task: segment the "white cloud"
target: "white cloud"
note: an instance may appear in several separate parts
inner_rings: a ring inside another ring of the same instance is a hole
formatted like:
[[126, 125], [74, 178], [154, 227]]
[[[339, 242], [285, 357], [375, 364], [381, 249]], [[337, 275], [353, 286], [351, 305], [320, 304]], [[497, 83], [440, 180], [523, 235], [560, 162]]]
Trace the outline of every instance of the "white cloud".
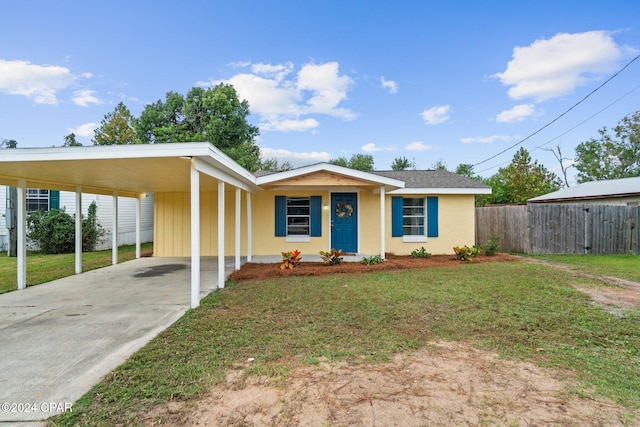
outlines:
[[486, 137], [467, 137], [460, 139], [464, 144], [481, 143], [493, 143], [497, 141], [501, 142], [505, 142], [510, 141], [512, 137], [505, 135], [493, 135]]
[[361, 150], [367, 152], [377, 152], [382, 151], [385, 149], [378, 147], [377, 147], [375, 143], [369, 143], [362, 146], [361, 145]]
[[443, 123], [447, 121], [449, 118], [450, 105], [444, 105], [442, 106], [436, 106], [422, 112], [421, 114], [426, 124], [430, 125], [434, 125]]
[[57, 104], [59, 101], [57, 97], [57, 92], [70, 86], [76, 78], [67, 68], [58, 66], [39, 65], [31, 64], [30, 62], [17, 60], [11, 61], [0, 59], [0, 92], [4, 92], [9, 94], [26, 96], [38, 104]]
[[542, 114], [536, 110], [534, 104], [521, 104], [513, 107], [512, 109], [503, 111], [496, 116], [496, 121], [505, 123], [518, 122], [524, 121], [526, 118]]
[[[310, 130], [319, 126], [318, 115], [325, 115], [337, 117], [347, 120], [353, 120], [357, 116], [350, 109], [339, 106], [347, 98], [347, 94], [353, 83], [352, 79], [339, 73], [339, 65], [336, 61], [320, 64], [309, 63], [304, 65], [296, 72], [294, 64], [289, 62], [282, 64], [270, 64], [258, 63], [250, 66], [251, 72], [239, 73], [224, 81], [197, 82], [198, 85], [206, 87], [222, 83], [232, 84], [236, 89], [240, 98], [248, 100], [252, 114], [258, 115], [261, 120], [260, 128], [264, 131]], [[243, 68], [249, 67], [249, 63], [242, 63]]]
[[562, 96], [573, 91], [577, 87], [600, 78], [616, 69], [621, 59], [637, 52], [630, 47], [617, 45], [614, 41], [610, 32], [604, 31], [591, 31], [582, 33], [560, 33], [548, 39], [538, 39], [528, 46], [514, 48], [513, 59], [508, 63], [506, 71], [493, 75], [509, 88], [508, 93], [511, 98], [516, 100], [530, 98], [538, 102]]
[[393, 94], [393, 93], [397, 93], [398, 87], [397, 83], [395, 81], [387, 80], [383, 77], [381, 77], [381, 84], [383, 88], [385, 88], [389, 89], [389, 92]]
[[419, 141], [415, 141], [408, 144], [405, 148], [406, 150], [413, 151], [428, 151], [432, 149], [432, 146]]
[[296, 120], [288, 119], [277, 121], [272, 121], [259, 124], [260, 129], [266, 131], [305, 131], [319, 127], [319, 123], [316, 119], [308, 118], [303, 120]]
[[330, 153], [326, 152], [318, 152], [314, 151], [310, 152], [295, 152], [283, 149], [261, 148], [261, 156], [264, 158], [275, 158], [281, 161], [288, 161], [295, 167], [308, 164], [323, 162], [328, 162], [332, 157]]
[[68, 130], [78, 136], [85, 137], [94, 137], [94, 131], [99, 125], [98, 123], [90, 122], [91, 123], [86, 123], [78, 126], [74, 128], [69, 128]]
[[96, 91], [85, 89], [81, 90], [76, 90], [72, 99], [74, 103], [80, 106], [87, 107], [91, 104], [103, 104], [103, 101], [94, 96], [95, 92]]

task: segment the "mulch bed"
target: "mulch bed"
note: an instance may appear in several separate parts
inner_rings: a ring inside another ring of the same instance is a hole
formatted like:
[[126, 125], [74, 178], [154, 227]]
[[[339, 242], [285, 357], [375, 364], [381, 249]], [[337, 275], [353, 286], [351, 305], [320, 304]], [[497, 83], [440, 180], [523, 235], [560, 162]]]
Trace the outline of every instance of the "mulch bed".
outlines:
[[306, 262], [302, 260], [298, 267], [290, 270], [280, 270], [280, 263], [246, 263], [242, 265], [241, 269], [230, 274], [228, 279], [237, 283], [246, 281], [270, 279], [279, 277], [302, 276], [320, 276], [332, 274], [348, 274], [379, 271], [385, 271], [407, 269], [416, 269], [434, 267], [459, 267], [471, 264], [515, 261], [519, 258], [506, 254], [498, 254], [491, 256], [478, 256], [471, 262], [457, 260], [454, 255], [434, 255], [429, 258], [412, 258], [408, 256], [400, 256], [392, 254], [385, 254], [386, 262], [374, 265], [365, 265], [359, 262], [344, 262], [338, 265], [326, 265], [320, 262]]

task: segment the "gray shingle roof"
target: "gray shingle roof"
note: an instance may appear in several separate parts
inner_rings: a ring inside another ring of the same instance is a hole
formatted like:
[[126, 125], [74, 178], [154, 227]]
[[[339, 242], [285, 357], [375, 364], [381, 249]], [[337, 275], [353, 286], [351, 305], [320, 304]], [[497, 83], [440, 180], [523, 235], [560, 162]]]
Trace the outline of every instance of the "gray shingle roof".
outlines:
[[640, 194], [640, 177], [588, 182], [571, 187], [562, 189], [548, 194], [529, 199], [530, 202], [540, 202], [573, 199], [573, 200], [603, 198], [614, 197], [631, 196]]
[[482, 183], [460, 175], [444, 170], [403, 170], [401, 171], [372, 171], [371, 173], [399, 180], [405, 182], [405, 188], [490, 188]]

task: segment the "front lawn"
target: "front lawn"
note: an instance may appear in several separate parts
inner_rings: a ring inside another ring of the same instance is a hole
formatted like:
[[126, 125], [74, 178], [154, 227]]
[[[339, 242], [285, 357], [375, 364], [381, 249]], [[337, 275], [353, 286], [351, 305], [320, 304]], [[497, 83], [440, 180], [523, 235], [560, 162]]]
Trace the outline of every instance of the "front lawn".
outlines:
[[186, 315], [120, 366], [74, 405], [73, 412], [51, 420], [51, 425], [137, 425], [156, 406], [173, 400], [194, 402], [213, 385], [220, 382], [231, 367], [254, 359], [248, 374], [267, 375], [277, 382], [299, 364], [316, 364], [319, 360], [375, 363], [387, 361], [396, 353], [420, 348], [433, 340], [462, 341], [482, 349], [498, 352], [504, 358], [534, 362], [540, 366], [573, 373], [581, 385], [574, 393], [608, 397], [637, 413], [640, 404], [640, 309], [628, 310], [622, 318], [614, 317], [591, 303], [587, 296], [575, 290], [573, 286], [594, 286], [594, 280], [528, 262], [507, 262], [484, 264], [462, 263], [455, 267], [434, 267], [412, 270], [333, 275], [320, 277], [293, 277], [233, 284], [204, 298], [200, 308], [188, 311]]
[[[75, 274], [75, 254], [47, 255], [30, 251], [27, 255], [27, 286], [32, 286]], [[17, 258], [8, 256], [3, 251], [0, 255], [0, 293], [17, 290]], [[102, 251], [86, 252], [82, 254], [83, 272], [107, 266], [112, 264], [112, 251], [110, 249]], [[118, 262], [124, 262], [135, 258], [135, 244], [118, 247]], [[146, 243], [141, 245], [141, 251], [151, 251], [154, 243]]]
[[576, 270], [582, 271], [586, 273], [598, 276], [607, 276], [616, 277], [636, 282], [640, 282], [640, 256], [631, 254], [599, 255], [590, 255], [573, 254], [569, 255], [527, 255], [533, 258], [542, 260], [558, 264], [566, 265]]

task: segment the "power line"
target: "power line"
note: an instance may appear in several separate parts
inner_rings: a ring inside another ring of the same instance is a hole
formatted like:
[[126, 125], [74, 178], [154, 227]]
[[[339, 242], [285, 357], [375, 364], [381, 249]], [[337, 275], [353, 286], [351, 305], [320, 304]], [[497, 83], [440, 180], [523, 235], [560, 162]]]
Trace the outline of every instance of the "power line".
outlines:
[[[595, 117], [611, 107], [632, 93], [639, 89], [640, 89], [640, 85], [638, 85], [603, 108], [579, 123], [572, 127], [566, 131], [542, 144], [534, 147], [531, 151], [534, 151], [543, 147], [567, 134], [574, 130]], [[509, 161], [504, 162], [476, 172], [477, 173], [481, 173], [504, 165], [509, 163]]]
[[493, 159], [519, 145], [523, 143], [539, 133], [560, 119], [586, 100], [588, 98], [603, 87], [621, 73], [640, 57], [640, 55], [637, 55], [619, 70], [600, 85], [594, 89], [568, 109], [540, 128], [526, 137], [496, 154], [471, 166], [475, 167]]

